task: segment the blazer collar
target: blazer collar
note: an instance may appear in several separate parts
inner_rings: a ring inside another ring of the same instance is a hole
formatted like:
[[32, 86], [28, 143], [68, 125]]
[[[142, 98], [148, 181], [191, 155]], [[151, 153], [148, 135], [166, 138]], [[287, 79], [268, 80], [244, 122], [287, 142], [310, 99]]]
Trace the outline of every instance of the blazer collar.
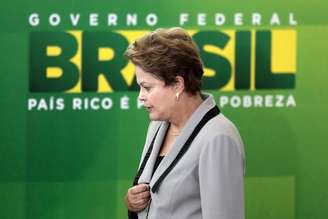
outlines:
[[185, 143], [197, 125], [206, 113], [212, 108], [216, 105], [212, 95], [208, 94], [203, 94], [202, 97], [204, 100], [191, 116], [182, 130], [180, 135], [176, 139], [175, 143], [173, 145], [171, 150], [163, 159], [152, 177], [151, 176], [155, 162], [157, 157], [165, 135], [168, 127], [169, 126], [168, 122], [163, 122], [158, 134], [154, 143], [154, 147], [150, 157], [148, 161], [144, 172], [139, 179], [140, 184], [143, 180], [148, 180], [143, 182], [150, 182], [150, 186], [151, 188], [158, 179], [174, 160]]
[[[138, 181], [139, 185], [141, 183], [149, 183], [151, 179], [155, 162], [157, 158], [159, 151], [161, 147], [168, 128], [169, 127], [169, 123], [167, 122], [162, 122], [160, 125], [156, 138], [154, 142], [153, 148], [149, 158], [143, 171]], [[149, 148], [152, 140], [151, 138], [147, 146], [147, 150]], [[155, 132], [154, 135], [151, 137], [154, 138], [155, 136]], [[144, 160], [144, 155], [143, 158]]]

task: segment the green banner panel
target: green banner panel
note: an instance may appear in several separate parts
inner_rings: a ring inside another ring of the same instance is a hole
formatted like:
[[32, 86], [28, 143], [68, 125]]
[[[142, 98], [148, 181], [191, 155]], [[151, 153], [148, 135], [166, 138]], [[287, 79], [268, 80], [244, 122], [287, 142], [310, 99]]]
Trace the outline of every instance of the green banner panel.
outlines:
[[246, 215], [248, 219], [320, 219], [328, 217], [328, 193], [326, 189], [328, 182], [327, 136], [328, 58], [328, 3], [319, 0], [263, 1], [188, 0], [172, 1], [128, 0], [116, 1], [94, 0], [51, 1], [13, 0], [1, 2], [0, 10], [0, 69], [1, 73], [0, 92], [0, 219], [122, 219], [128, 217], [123, 201], [125, 193], [131, 185], [140, 157], [149, 120], [147, 114], [138, 98], [138, 87], [135, 80], [134, 66], [123, 57], [126, 46], [150, 30], [179, 26], [187, 30], [198, 45], [205, 69], [203, 80], [203, 90], [213, 94], [222, 112], [234, 122], [239, 129], [245, 144], [247, 163], [245, 182], [245, 197]]

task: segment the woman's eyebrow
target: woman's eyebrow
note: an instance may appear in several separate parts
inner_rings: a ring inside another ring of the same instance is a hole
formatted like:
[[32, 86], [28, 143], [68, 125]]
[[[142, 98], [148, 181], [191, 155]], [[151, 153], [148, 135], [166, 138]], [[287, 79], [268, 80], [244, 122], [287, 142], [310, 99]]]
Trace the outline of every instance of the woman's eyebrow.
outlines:
[[147, 82], [141, 82], [140, 85], [143, 86], [147, 85], [151, 85], [151, 83]]

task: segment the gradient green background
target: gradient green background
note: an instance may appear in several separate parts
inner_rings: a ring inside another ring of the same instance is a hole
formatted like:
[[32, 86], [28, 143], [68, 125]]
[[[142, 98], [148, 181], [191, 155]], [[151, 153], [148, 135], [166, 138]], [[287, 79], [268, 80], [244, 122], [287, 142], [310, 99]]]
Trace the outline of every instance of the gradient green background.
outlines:
[[[118, 219], [126, 217], [126, 210], [123, 203], [123, 197], [133, 178], [142, 148], [148, 121], [146, 112], [135, 108], [136, 92], [119, 92], [108, 94], [79, 94], [74, 96], [110, 96], [117, 105], [120, 97], [128, 95], [131, 101], [131, 109], [124, 111], [117, 106], [108, 111], [75, 111], [31, 112], [27, 111], [27, 98], [32, 95], [28, 93], [29, 45], [29, 33], [34, 30], [64, 31], [74, 29], [63, 17], [71, 12], [79, 12], [81, 16], [81, 24], [75, 29], [82, 30], [144, 29], [151, 29], [143, 23], [136, 27], [126, 27], [124, 22], [115, 28], [104, 25], [89, 28], [86, 17], [89, 13], [96, 12], [105, 19], [108, 12], [115, 12], [122, 17], [128, 12], [136, 12], [139, 16], [153, 12], [157, 14], [160, 19], [159, 25], [153, 28], [176, 26], [175, 16], [182, 12], [196, 13], [203, 12], [209, 15], [219, 12], [225, 13], [227, 17], [236, 12], [248, 13], [257, 12], [268, 18], [273, 11], [283, 15], [293, 11], [299, 23], [295, 28], [297, 32], [297, 61], [296, 88], [292, 90], [273, 90], [228, 92], [224, 95], [243, 94], [293, 94], [297, 103], [296, 108], [223, 108], [223, 113], [234, 121], [240, 130], [246, 147], [247, 161], [247, 175], [245, 180], [246, 202], [246, 214], [248, 219], [320, 219], [328, 217], [328, 193], [326, 188], [328, 184], [327, 133], [328, 59], [328, 4], [321, 0], [275, 1], [202, 1], [198, 0], [162, 1], [107, 1], [103, 0], [87, 1], [24, 1], [11, 0], [2, 3], [0, 7], [0, 70], [1, 74], [0, 91], [0, 219], [72, 219], [103, 218]], [[62, 15], [63, 23], [58, 27], [48, 27], [45, 16], [55, 12]], [[28, 25], [28, 16], [35, 11], [43, 17], [40, 27], [33, 28]], [[33, 96], [64, 96], [66, 100], [72, 97], [68, 94], [33, 94]], [[198, 27], [193, 24], [185, 28], [218, 29], [214, 26]], [[237, 29], [231, 22], [223, 28]], [[258, 29], [271, 29], [271, 26], [261, 25]], [[219, 96], [219, 92], [213, 92], [215, 98]], [[251, 26], [244, 26], [245, 29], [255, 28]]]

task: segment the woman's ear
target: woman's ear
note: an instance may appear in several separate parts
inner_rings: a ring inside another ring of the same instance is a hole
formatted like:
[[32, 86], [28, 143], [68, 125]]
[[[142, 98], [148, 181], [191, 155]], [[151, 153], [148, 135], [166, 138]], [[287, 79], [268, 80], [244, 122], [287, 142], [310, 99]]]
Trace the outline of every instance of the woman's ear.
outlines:
[[176, 76], [176, 80], [175, 87], [176, 92], [181, 94], [184, 90], [185, 89], [184, 78], [180, 76]]

